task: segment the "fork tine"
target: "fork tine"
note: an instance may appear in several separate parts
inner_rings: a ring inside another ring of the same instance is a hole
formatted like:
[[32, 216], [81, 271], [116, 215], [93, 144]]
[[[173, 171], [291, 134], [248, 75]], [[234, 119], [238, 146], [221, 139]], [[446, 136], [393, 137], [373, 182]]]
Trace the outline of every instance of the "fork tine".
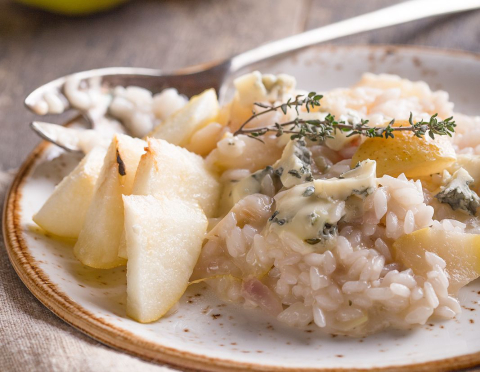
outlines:
[[[161, 70], [144, 68], [118, 67], [104, 68], [85, 71], [65, 76], [52, 81], [37, 88], [27, 96], [24, 102], [26, 107], [35, 114], [42, 115], [50, 113], [48, 106], [44, 99], [47, 93], [63, 94], [65, 83], [71, 78], [78, 80], [86, 80], [97, 77], [101, 77], [103, 83], [113, 87], [117, 85], [125, 86], [134, 85], [148, 89], [155, 93], [167, 88], [172, 87], [177, 88], [179, 92], [189, 97], [199, 93], [208, 88], [214, 88], [219, 92], [225, 78], [229, 71], [230, 65], [229, 60], [218, 64], [212, 63], [196, 66], [169, 74], [162, 74]], [[64, 109], [73, 108], [69, 106]]]
[[[42, 122], [37, 122], [35, 121], [30, 123], [31, 129], [36, 132], [39, 136], [48, 141], [70, 152], [80, 152], [82, 151], [79, 147], [75, 129], [68, 128], [58, 125], [50, 123]], [[68, 136], [69, 131], [73, 133]]]
[[66, 77], [62, 77], [43, 85], [36, 89], [27, 96], [24, 102], [25, 105], [29, 110], [38, 115], [44, 115], [48, 114], [48, 104], [44, 101], [44, 97], [46, 93], [53, 92], [59, 92], [61, 91], [66, 80]]

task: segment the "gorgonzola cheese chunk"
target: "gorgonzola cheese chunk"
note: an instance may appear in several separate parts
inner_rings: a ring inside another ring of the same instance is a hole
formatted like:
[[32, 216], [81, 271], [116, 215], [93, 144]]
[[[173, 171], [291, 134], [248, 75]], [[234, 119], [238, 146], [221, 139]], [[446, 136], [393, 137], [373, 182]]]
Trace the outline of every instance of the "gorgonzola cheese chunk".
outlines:
[[312, 249], [307, 247], [321, 243], [326, 243], [337, 234], [337, 224], [346, 214], [346, 200], [352, 195], [361, 198], [371, 193], [376, 186], [375, 161], [366, 160], [353, 169], [345, 173], [339, 178], [324, 180], [317, 180], [297, 185], [288, 190], [281, 192], [275, 196], [276, 210], [269, 220], [269, 229], [274, 232], [281, 238], [286, 235], [296, 235], [305, 245], [305, 250]]
[[254, 72], [241, 76], [234, 81], [234, 85], [237, 91], [237, 98], [240, 104], [244, 106], [250, 106], [257, 102], [276, 101], [281, 99], [284, 94], [294, 90], [296, 83], [295, 77], [284, 74], [275, 75], [269, 74], [262, 75], [259, 71], [254, 71]]
[[284, 187], [289, 188], [305, 182], [311, 182], [313, 179], [311, 171], [311, 153], [304, 141], [296, 140], [290, 140], [283, 151], [282, 156], [274, 165], [274, 168], [280, 176], [280, 178]]
[[367, 196], [373, 191], [376, 186], [376, 162], [372, 160], [365, 160], [357, 165], [355, 168], [342, 174], [339, 178], [334, 178], [323, 180], [314, 180], [315, 193], [319, 196], [336, 200], [344, 200], [351, 195]]
[[459, 168], [452, 176], [444, 187], [442, 187], [442, 191], [435, 196], [441, 203], [449, 204], [453, 210], [459, 210], [468, 214], [475, 215], [480, 203], [480, 198], [469, 186], [474, 180], [464, 168]]

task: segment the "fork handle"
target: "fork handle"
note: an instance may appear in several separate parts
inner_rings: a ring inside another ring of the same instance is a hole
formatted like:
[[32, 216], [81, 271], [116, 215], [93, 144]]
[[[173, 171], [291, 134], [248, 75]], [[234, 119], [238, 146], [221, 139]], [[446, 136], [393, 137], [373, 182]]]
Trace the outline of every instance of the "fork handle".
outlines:
[[230, 66], [232, 72], [237, 71], [244, 67], [279, 55], [297, 50], [322, 42], [358, 33], [395, 25], [433, 16], [464, 11], [473, 9], [480, 8], [480, 0], [411, 0], [405, 2], [352, 18], [315, 29], [266, 44], [233, 57]]

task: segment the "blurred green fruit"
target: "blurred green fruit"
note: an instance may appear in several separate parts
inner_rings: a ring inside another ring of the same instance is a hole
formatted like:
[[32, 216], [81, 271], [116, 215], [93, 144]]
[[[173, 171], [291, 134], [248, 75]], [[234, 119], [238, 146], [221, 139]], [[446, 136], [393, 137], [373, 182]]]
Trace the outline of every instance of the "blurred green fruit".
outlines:
[[18, 2], [55, 13], [67, 15], [85, 15], [107, 10], [123, 3], [127, 0], [15, 0]]

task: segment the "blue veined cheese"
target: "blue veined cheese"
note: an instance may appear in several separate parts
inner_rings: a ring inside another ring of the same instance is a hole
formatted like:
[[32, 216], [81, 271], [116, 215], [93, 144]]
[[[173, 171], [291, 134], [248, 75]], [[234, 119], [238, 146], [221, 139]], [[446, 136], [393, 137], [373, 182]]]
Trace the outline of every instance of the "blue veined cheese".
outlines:
[[268, 228], [270, 232], [274, 232], [281, 239], [291, 240], [293, 236], [299, 239], [296, 250], [303, 254], [307, 253], [313, 249], [312, 246], [321, 243], [327, 242], [337, 234], [337, 223], [345, 214], [345, 201], [341, 200], [334, 201], [319, 197], [315, 195], [313, 182], [295, 186], [295, 187], [280, 193], [275, 196], [276, 206], [276, 210], [269, 220]]
[[286, 93], [294, 90], [296, 85], [296, 79], [292, 76], [284, 74], [275, 75], [269, 74], [262, 75], [258, 70], [235, 79], [234, 84], [237, 91], [237, 98], [241, 105], [250, 106], [256, 102], [277, 101]]
[[250, 175], [230, 185], [229, 196], [229, 205], [232, 206], [245, 197], [252, 194], [259, 193], [271, 196], [278, 192], [282, 187], [289, 188], [305, 182], [311, 182], [313, 179], [311, 171], [311, 153], [306, 146], [305, 142], [300, 140], [290, 140], [283, 152], [281, 157], [273, 166], [269, 166]]
[[372, 160], [366, 160], [359, 163], [355, 168], [344, 173], [338, 178], [316, 180], [313, 182], [315, 189], [315, 193], [317, 196], [334, 200], [344, 200], [352, 194], [362, 196], [366, 196], [373, 192], [376, 187], [376, 162]]
[[372, 192], [376, 186], [376, 161], [367, 160], [362, 162], [355, 168], [341, 175], [341, 178], [314, 181], [295, 186], [290, 189], [275, 195], [276, 210], [269, 220], [268, 229], [278, 235], [281, 239], [285, 238], [289, 239], [293, 236], [298, 239], [297, 249], [305, 253], [314, 248], [317, 244], [322, 243], [322, 247], [327, 249], [329, 241], [337, 235], [337, 224], [346, 214], [346, 201], [349, 197], [362, 198]]
[[305, 142], [301, 140], [290, 140], [284, 150], [280, 159], [274, 164], [274, 168], [280, 176], [281, 181], [284, 187], [289, 188], [299, 184], [312, 181], [313, 179], [311, 171], [311, 152], [306, 146]]
[[462, 154], [458, 154], [456, 162], [449, 171], [452, 173], [460, 168], [464, 168], [473, 179], [472, 185], [476, 186], [480, 185], [480, 155]]
[[442, 191], [434, 196], [442, 203], [449, 204], [453, 210], [458, 210], [471, 215], [475, 215], [477, 210], [480, 205], [480, 198], [469, 186], [474, 180], [464, 168], [459, 168], [452, 176], [442, 188]]
[[279, 175], [279, 172], [271, 166], [267, 166], [267, 167], [254, 173], [251, 175], [240, 180], [233, 185], [230, 196], [232, 200], [232, 206], [245, 197], [257, 193], [265, 194], [272, 197], [282, 186]]

